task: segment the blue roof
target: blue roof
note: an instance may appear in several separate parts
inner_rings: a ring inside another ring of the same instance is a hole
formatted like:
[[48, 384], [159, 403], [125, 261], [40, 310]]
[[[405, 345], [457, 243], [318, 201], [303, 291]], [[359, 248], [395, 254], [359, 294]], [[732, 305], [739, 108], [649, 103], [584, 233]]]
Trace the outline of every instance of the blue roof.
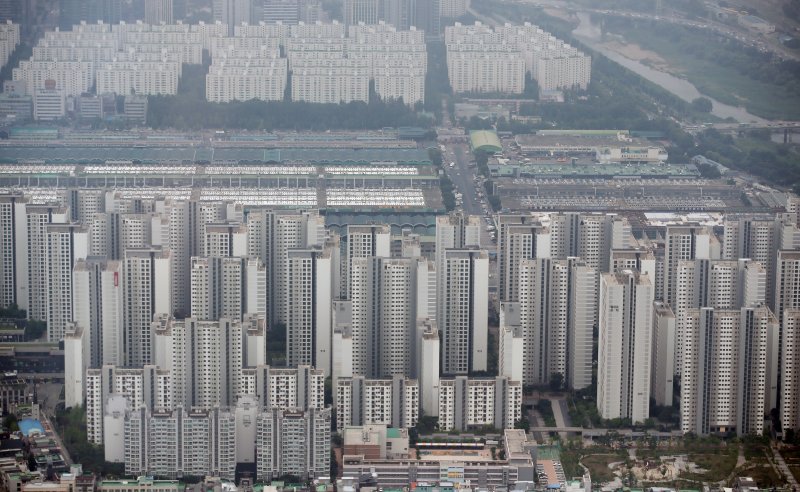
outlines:
[[44, 429], [39, 421], [35, 419], [23, 419], [18, 422], [19, 427], [21, 431], [25, 436], [29, 436], [32, 434], [38, 433], [44, 435]]

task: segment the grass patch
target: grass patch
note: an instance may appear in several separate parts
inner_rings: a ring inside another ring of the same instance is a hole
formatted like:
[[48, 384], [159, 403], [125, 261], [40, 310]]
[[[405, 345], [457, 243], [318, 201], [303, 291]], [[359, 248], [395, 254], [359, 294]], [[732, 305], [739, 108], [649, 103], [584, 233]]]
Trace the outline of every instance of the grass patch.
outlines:
[[541, 416], [543, 420], [546, 427], [556, 427], [556, 423], [552, 407], [552, 401], [545, 399], [540, 399], [535, 405], [534, 407], [538, 412]]
[[760, 488], [768, 488], [782, 486], [785, 482], [782, 476], [778, 474], [769, 462], [758, 462], [754, 463], [749, 463], [738, 469], [737, 470], [737, 476], [747, 476], [753, 478]]
[[700, 480], [706, 482], [719, 482], [727, 479], [735, 468], [739, 451], [733, 446], [729, 446], [726, 450], [717, 453], [699, 454], [689, 453], [688, 460], [695, 463], [697, 466], [706, 470], [704, 473], [685, 473], [683, 477], [692, 480]]
[[609, 464], [628, 460], [626, 452], [614, 454], [597, 454], [585, 456], [579, 461], [588, 468], [593, 482], [608, 482], [614, 480], [616, 476], [609, 467]]
[[657, 53], [666, 60], [675, 72], [684, 76], [697, 87], [700, 92], [729, 105], [743, 106], [752, 113], [767, 118], [796, 119], [800, 116], [800, 86], [790, 64], [774, 61], [722, 36], [711, 35], [701, 30], [677, 26], [646, 22], [635, 22], [606, 19], [606, 29], [623, 35], [628, 41], [637, 43], [643, 48]]
[[795, 479], [795, 480], [800, 481], [800, 465], [787, 465], [790, 471], [793, 475]]

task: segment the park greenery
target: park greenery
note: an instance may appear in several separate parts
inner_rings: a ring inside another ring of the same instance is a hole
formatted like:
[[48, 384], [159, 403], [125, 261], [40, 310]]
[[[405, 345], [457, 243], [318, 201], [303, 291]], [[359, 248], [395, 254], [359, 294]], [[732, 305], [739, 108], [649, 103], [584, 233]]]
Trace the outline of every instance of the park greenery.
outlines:
[[14, 320], [11, 323], [24, 328], [24, 341], [35, 341], [40, 339], [46, 334], [47, 326], [46, 322], [39, 320], [28, 320], [26, 310], [21, 309], [15, 304], [11, 304], [6, 307], [0, 309], [0, 319]]
[[120, 464], [109, 463], [104, 460], [104, 449], [91, 443], [87, 440], [86, 419], [85, 410], [81, 407], [74, 407], [67, 409], [59, 408], [56, 412], [54, 424], [73, 462], [82, 464], [84, 471], [100, 474], [107, 477], [121, 477], [124, 473], [124, 467]]
[[604, 29], [608, 32], [622, 35], [626, 40], [656, 53], [664, 59], [675, 73], [684, 76], [697, 87], [700, 92], [727, 104], [744, 107], [753, 114], [767, 118], [800, 119], [800, 80], [797, 76], [800, 71], [800, 62], [792, 60], [783, 60], [733, 39], [695, 28], [648, 21], [633, 21], [606, 16], [603, 23]]

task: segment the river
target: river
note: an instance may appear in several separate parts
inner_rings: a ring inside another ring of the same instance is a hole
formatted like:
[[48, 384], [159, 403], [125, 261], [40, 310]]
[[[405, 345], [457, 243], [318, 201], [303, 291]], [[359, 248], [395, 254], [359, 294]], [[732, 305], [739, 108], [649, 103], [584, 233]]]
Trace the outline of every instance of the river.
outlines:
[[765, 123], [767, 120], [751, 114], [744, 108], [724, 104], [706, 95], [700, 93], [696, 87], [688, 81], [665, 72], [649, 67], [638, 61], [630, 59], [616, 52], [609, 49], [603, 45], [601, 31], [598, 25], [593, 24], [588, 13], [580, 11], [577, 15], [581, 23], [572, 33], [578, 40], [617, 63], [645, 78], [688, 102], [699, 97], [705, 97], [713, 101], [712, 114], [723, 119], [730, 117], [741, 123]]

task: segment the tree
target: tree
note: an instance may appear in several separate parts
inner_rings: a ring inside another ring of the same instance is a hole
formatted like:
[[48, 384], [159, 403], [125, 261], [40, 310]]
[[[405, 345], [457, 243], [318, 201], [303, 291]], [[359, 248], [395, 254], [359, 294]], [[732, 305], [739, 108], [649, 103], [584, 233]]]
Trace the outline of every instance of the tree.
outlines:
[[696, 166], [702, 177], [710, 179], [717, 179], [721, 177], [721, 174], [719, 170], [716, 165], [710, 164], [697, 164]]
[[17, 305], [12, 303], [5, 308], [0, 309], [0, 318], [4, 318], [25, 319], [27, 314], [26, 310], [20, 309]]
[[19, 431], [18, 420], [15, 414], [8, 414], [3, 421], [3, 427], [8, 430], [12, 432]]
[[28, 320], [25, 330], [25, 339], [31, 341], [40, 339], [46, 333], [47, 327], [46, 322], [38, 320]]
[[521, 429], [525, 431], [526, 433], [529, 431], [530, 427], [530, 423], [527, 419], [526, 417], [522, 417], [521, 419], [516, 422], [515, 421], [514, 428], [517, 429]]
[[549, 382], [549, 386], [552, 391], [559, 391], [563, 389], [564, 383], [564, 377], [562, 373], [552, 373]]
[[700, 97], [693, 100], [691, 104], [692, 108], [696, 111], [703, 113], [710, 113], [713, 107], [711, 100], [704, 97]]

